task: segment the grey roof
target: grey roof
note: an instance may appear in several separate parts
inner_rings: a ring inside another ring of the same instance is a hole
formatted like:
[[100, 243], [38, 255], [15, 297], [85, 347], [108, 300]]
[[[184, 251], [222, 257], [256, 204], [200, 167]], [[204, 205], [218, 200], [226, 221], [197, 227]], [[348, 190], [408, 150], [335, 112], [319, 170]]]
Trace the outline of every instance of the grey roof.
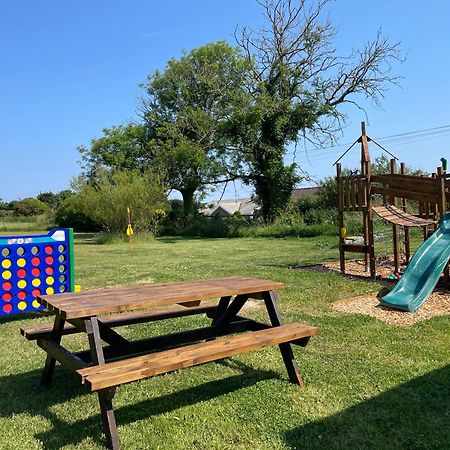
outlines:
[[296, 200], [298, 199], [309, 198], [313, 198], [317, 196], [319, 189], [318, 187], [305, 187], [303, 188], [297, 188], [292, 190], [292, 198]]
[[209, 216], [222, 215], [220, 216], [232, 215], [237, 212], [245, 216], [249, 216], [253, 215], [255, 210], [258, 206], [249, 198], [240, 198], [242, 199], [237, 199], [214, 201], [208, 202], [205, 207], [201, 211], [204, 215]]

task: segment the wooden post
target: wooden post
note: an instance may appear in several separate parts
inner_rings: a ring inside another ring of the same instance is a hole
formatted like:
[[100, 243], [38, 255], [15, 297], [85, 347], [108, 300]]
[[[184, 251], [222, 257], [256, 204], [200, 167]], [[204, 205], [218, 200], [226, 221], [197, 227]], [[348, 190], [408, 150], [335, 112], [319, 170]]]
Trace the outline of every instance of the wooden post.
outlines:
[[[361, 122], [361, 135], [360, 139], [361, 147], [361, 177], [367, 177], [367, 182], [364, 191], [365, 203], [367, 207], [363, 209], [364, 244], [366, 248], [365, 257], [365, 271], [369, 273], [369, 266], [372, 267], [371, 254], [374, 253], [373, 246], [369, 243], [373, 242], [373, 236], [370, 236], [373, 232], [371, 221], [372, 221], [371, 210], [369, 212], [370, 200], [369, 202], [370, 188], [370, 175], [371, 171], [370, 156], [368, 144], [368, 139], [366, 132], [365, 122]], [[371, 269], [371, 277], [375, 277], [374, 272], [373, 274]]]
[[[399, 246], [398, 225], [393, 224], [393, 240], [394, 262], [394, 272], [398, 272], [400, 267]], [[390, 164], [391, 175], [395, 175], [396, 171], [396, 166], [395, 159], [391, 159]], [[389, 199], [389, 203], [394, 206], [396, 206], [396, 197], [392, 194]]]
[[345, 274], [345, 253], [343, 249], [344, 239], [342, 233], [344, 227], [343, 198], [343, 194], [341, 174], [341, 164], [337, 162], [336, 166], [337, 174], [336, 178], [337, 182], [338, 200], [338, 216], [339, 238], [340, 265], [341, 274]]
[[[442, 219], [446, 211], [446, 204], [445, 181], [445, 173], [443, 167], [437, 167], [437, 177], [439, 184], [439, 196], [440, 196], [438, 208], [439, 208], [439, 220]], [[443, 273], [444, 275], [444, 281], [448, 286], [450, 278], [449, 264], [447, 263]]]
[[442, 167], [438, 167], [437, 170], [437, 177], [439, 185], [439, 194], [440, 198], [438, 207], [439, 213], [439, 220], [442, 219], [443, 215], [445, 214], [446, 208], [445, 182], [444, 172]]
[[[404, 226], [404, 230], [405, 242], [404, 241], [405, 249], [405, 256], [406, 264], [408, 264], [410, 259], [410, 246], [409, 227]], [[407, 213], [407, 200], [404, 198], [402, 198], [401, 201], [402, 210]], [[400, 173], [405, 176], [406, 171], [406, 167], [404, 162], [402, 162], [400, 166]]]

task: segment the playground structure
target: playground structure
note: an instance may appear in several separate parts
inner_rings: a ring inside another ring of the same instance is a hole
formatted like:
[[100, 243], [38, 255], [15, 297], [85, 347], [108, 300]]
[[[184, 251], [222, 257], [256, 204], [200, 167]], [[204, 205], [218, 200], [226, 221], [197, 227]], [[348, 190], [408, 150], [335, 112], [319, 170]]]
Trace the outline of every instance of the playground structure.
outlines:
[[[430, 226], [435, 232], [441, 219], [449, 208], [450, 175], [445, 172], [446, 161], [442, 159], [443, 166], [437, 168], [437, 172], [429, 176], [406, 175], [406, 165], [402, 162], [398, 172], [397, 163], [398, 159], [366, 134], [364, 121], [361, 125], [361, 135], [343, 155], [335, 162], [337, 173], [339, 239], [340, 265], [341, 272], [345, 275], [345, 253], [350, 252], [364, 254], [366, 270], [372, 278], [376, 278], [376, 265], [373, 222], [374, 213], [392, 226], [394, 265], [394, 269], [396, 273], [400, 271], [400, 245], [399, 232], [402, 227], [404, 231], [405, 261], [408, 265], [411, 256], [409, 228], [414, 227], [422, 227], [424, 239], [429, 236]], [[390, 160], [390, 174], [372, 175], [369, 147], [369, 142], [372, 142], [394, 157]], [[352, 243], [346, 239], [345, 212], [358, 212], [362, 215], [363, 227], [363, 237], [362, 242]], [[347, 174], [342, 172], [340, 160], [357, 143], [361, 144], [361, 163], [360, 172]], [[411, 202], [415, 203], [416, 214], [411, 213]], [[448, 265], [444, 271], [444, 278], [448, 281]]]

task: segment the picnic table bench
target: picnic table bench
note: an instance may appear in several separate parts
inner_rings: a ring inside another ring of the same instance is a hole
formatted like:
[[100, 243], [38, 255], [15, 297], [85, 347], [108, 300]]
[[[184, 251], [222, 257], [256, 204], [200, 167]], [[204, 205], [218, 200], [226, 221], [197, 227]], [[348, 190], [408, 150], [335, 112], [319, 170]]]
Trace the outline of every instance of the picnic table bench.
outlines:
[[[108, 448], [116, 450], [120, 448], [112, 402], [117, 386], [126, 383], [274, 345], [278, 345], [291, 382], [302, 386], [303, 384], [290, 344], [305, 346], [310, 338], [318, 333], [319, 328], [299, 323], [284, 324], [278, 308], [276, 290], [283, 288], [283, 283], [246, 277], [229, 277], [217, 279], [140, 285], [63, 294], [55, 296], [41, 296], [36, 299], [55, 315], [54, 323], [35, 326], [21, 329], [21, 334], [29, 340], [34, 340], [47, 354], [41, 382], [45, 386], [51, 383], [56, 361], [73, 370], [81, 382], [98, 395], [104, 431]], [[126, 339], [113, 328], [129, 325], [192, 315], [206, 314], [212, 321], [210, 326], [132, 341]], [[271, 325], [238, 315], [249, 298], [260, 300], [264, 303]], [[61, 345], [62, 336], [76, 333], [87, 333], [89, 351], [71, 352]], [[155, 309], [168, 305], [173, 305], [164, 309]]]

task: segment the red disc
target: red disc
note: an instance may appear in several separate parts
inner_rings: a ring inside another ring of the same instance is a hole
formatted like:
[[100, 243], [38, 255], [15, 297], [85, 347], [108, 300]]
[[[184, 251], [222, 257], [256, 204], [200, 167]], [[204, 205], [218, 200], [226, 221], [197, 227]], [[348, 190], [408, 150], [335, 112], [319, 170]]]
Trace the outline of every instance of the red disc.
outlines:
[[39, 296], [41, 292], [40, 291], [39, 289], [34, 289], [32, 292], [32, 296], [35, 297]]
[[53, 252], [53, 247], [51, 246], [46, 246], [45, 249], [45, 253], [49, 254], [50, 256]]
[[4, 291], [8, 291], [11, 290], [12, 286], [12, 283], [8, 281], [4, 281], [6, 282], [2, 283], [2, 288]]
[[46, 267], [45, 271], [47, 275], [52, 275], [54, 272], [54, 268], [50, 266], [48, 267]]
[[37, 257], [33, 257], [31, 260], [32, 265], [35, 266], [39, 265], [40, 263], [40, 258]]
[[12, 310], [12, 305], [10, 303], [6, 303], [8, 304], [3, 305], [3, 311], [6, 313], [10, 313]]
[[24, 300], [25, 299], [27, 295], [25, 291], [19, 291], [19, 294], [18, 292], [17, 296], [20, 300]]
[[20, 278], [25, 278], [26, 274], [26, 271], [23, 269], [19, 269], [17, 272], [17, 276]]
[[36, 268], [33, 268], [31, 272], [34, 277], [38, 277], [40, 274], [40, 269], [35, 267]]
[[3, 294], [2, 299], [7, 302], [11, 301], [12, 297], [12, 294], [9, 292], [7, 292]]
[[53, 264], [54, 260], [53, 257], [49, 256], [48, 255], [45, 259], [46, 264], [50, 265]]

